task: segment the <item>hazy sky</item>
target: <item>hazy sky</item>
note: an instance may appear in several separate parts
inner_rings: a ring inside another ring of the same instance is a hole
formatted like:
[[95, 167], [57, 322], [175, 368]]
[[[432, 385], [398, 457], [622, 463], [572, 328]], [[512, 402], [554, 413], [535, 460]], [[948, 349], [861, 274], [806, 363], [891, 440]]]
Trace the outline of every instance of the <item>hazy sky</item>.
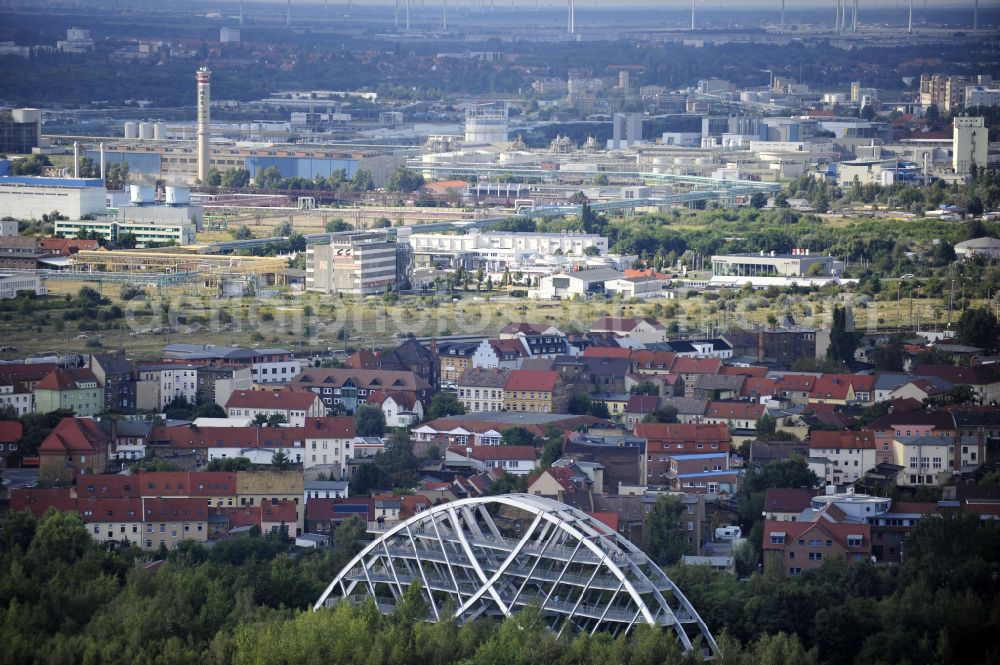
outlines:
[[[720, 6], [724, 8], [739, 8], [743, 9], [780, 7], [781, 0], [697, 0], [698, 6], [717, 10]], [[629, 6], [684, 8], [690, 8], [691, 0], [598, 0], [598, 7]], [[786, 8], [804, 9], [809, 8], [818, 9], [835, 8], [837, 0], [786, 0]], [[974, 0], [914, 0], [915, 10], [925, 6], [968, 7], [971, 11]], [[872, 8], [884, 9], [907, 6], [909, 0], [859, 0], [859, 11]], [[347, 0], [292, 0], [292, 5], [315, 4], [321, 5], [328, 1], [331, 6], [347, 4]], [[394, 0], [351, 0], [356, 5], [387, 4], [394, 4]], [[479, 4], [488, 5], [493, 4], [499, 7], [510, 7], [511, 0], [479, 0]], [[1000, 0], [979, 0], [980, 9], [1000, 8]], [[565, 6], [568, 0], [538, 0], [541, 6]], [[285, 4], [280, 0], [245, 0], [246, 5], [259, 4]], [[448, 5], [469, 6], [473, 4], [472, 0], [448, 0]], [[512, 0], [518, 6], [535, 7], [536, 0]], [[593, 6], [593, 0], [576, 0], [578, 10]], [[441, 4], [442, 0], [423, 0], [424, 4]], [[411, 7], [420, 5], [422, 0], [411, 0]]]

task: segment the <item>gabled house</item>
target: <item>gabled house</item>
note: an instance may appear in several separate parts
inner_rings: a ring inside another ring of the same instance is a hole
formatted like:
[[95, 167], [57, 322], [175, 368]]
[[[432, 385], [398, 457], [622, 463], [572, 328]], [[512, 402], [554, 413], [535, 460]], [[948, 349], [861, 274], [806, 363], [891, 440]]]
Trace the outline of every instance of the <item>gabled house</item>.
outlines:
[[790, 576], [799, 574], [804, 570], [820, 567], [825, 560], [839, 557], [849, 561], [860, 561], [869, 558], [872, 552], [871, 527], [867, 524], [839, 524], [820, 519], [813, 522], [765, 521], [763, 533], [763, 549], [765, 560], [776, 558], [781, 561], [783, 570]]
[[379, 406], [385, 415], [387, 427], [407, 427], [422, 420], [424, 416], [423, 404], [411, 393], [406, 392], [386, 391], [377, 390], [369, 394], [368, 402]]
[[472, 368], [465, 371], [458, 380], [457, 395], [468, 413], [493, 412], [505, 410], [505, 386], [513, 370], [501, 368]]
[[45, 439], [39, 447], [40, 468], [40, 478], [47, 482], [72, 482], [81, 474], [103, 473], [107, 469], [111, 440], [110, 436], [102, 430], [97, 422], [89, 418], [78, 418], [68, 417], [62, 419]]
[[294, 427], [303, 427], [307, 418], [317, 418], [326, 415], [326, 409], [320, 397], [310, 390], [287, 390], [234, 391], [227, 402], [226, 409], [229, 417], [246, 417], [255, 418], [259, 416], [271, 417], [277, 415], [283, 416], [286, 423]]
[[88, 369], [71, 369], [55, 368], [34, 386], [35, 411], [46, 413], [60, 409], [72, 410], [77, 416], [92, 416], [104, 410], [104, 395], [96, 376]]
[[504, 405], [506, 410], [511, 411], [543, 413], [564, 413], [569, 399], [568, 392], [559, 373], [555, 371], [512, 370], [504, 386]]
[[635, 436], [646, 440], [646, 475], [645, 480], [647, 484], [665, 484], [671, 465], [671, 457], [678, 455], [712, 453], [724, 453], [728, 455], [731, 449], [731, 438], [728, 428], [722, 424], [638, 423], [635, 427]]
[[307, 469], [319, 466], [330, 466], [331, 477], [345, 478], [347, 461], [363, 456], [356, 440], [355, 422], [352, 417], [342, 416], [338, 417], [307, 418], [304, 427], [305, 457], [303, 467]]
[[810, 489], [796, 488], [770, 488], [766, 490], [763, 510], [766, 520], [781, 522], [794, 522], [806, 510], [811, 507], [811, 501], [816, 492]]
[[841, 404], [868, 404], [873, 402], [874, 398], [875, 377], [868, 375], [842, 374], [824, 374], [817, 379], [809, 398], [809, 403]]
[[877, 462], [875, 437], [871, 431], [854, 432], [850, 431], [827, 431], [820, 430], [811, 432], [809, 444], [810, 465], [820, 478], [829, 484], [839, 485], [856, 481], [862, 478], [867, 471], [876, 466]]
[[473, 357], [479, 346], [479, 342], [458, 342], [441, 344], [436, 351], [439, 362], [440, 381], [444, 384], [449, 385], [454, 384], [464, 371], [473, 366]]
[[469, 469], [480, 472], [496, 468], [501, 469], [512, 475], [528, 475], [536, 465], [538, 457], [538, 449], [532, 446], [515, 445], [485, 446], [459, 446], [447, 447], [445, 458], [445, 465], [457, 469]]
[[601, 317], [591, 325], [590, 332], [611, 332], [623, 337], [631, 338], [646, 344], [662, 343], [666, 341], [667, 331], [666, 327], [654, 319], [646, 317], [642, 318]]
[[519, 339], [486, 339], [481, 342], [473, 355], [472, 362], [472, 368], [490, 368], [519, 369], [524, 359], [529, 357], [529, 352]]
[[290, 383], [290, 388], [310, 390], [319, 396], [327, 410], [334, 410], [339, 405], [351, 414], [359, 405], [365, 403], [372, 391], [403, 392], [412, 393], [417, 400], [425, 403], [432, 395], [431, 384], [412, 371], [384, 370], [324, 369], [312, 368], [304, 371], [294, 377]]
[[766, 407], [762, 404], [750, 402], [737, 402], [709, 401], [701, 422], [727, 425], [739, 430], [752, 430], [756, 428], [757, 421], [767, 413]]

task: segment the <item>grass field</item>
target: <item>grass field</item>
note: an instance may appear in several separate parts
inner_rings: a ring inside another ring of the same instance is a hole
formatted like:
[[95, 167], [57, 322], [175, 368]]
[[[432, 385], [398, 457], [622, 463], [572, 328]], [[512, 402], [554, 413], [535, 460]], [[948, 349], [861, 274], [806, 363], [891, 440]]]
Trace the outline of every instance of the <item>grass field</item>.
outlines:
[[[159, 290], [147, 287], [148, 297], [124, 302], [119, 285], [104, 285], [101, 294], [124, 311], [120, 319], [96, 323], [98, 330], [80, 330], [81, 322], [62, 318], [73, 306], [60, 307], [84, 286], [98, 285], [64, 281], [49, 281], [46, 302], [56, 304], [43, 312], [3, 312], [0, 317], [1, 344], [18, 348], [3, 355], [16, 356], [48, 352], [85, 352], [119, 347], [138, 360], [158, 359], [162, 346], [172, 341], [223, 345], [280, 346], [294, 350], [317, 352], [343, 348], [342, 329], [349, 329], [349, 347], [390, 345], [399, 336], [495, 335], [501, 327], [514, 320], [553, 323], [566, 332], [586, 330], [598, 316], [653, 317], [670, 326], [675, 323], [679, 334], [711, 335], [733, 326], [765, 325], [789, 314], [801, 325], [828, 327], [834, 305], [852, 304], [857, 328], [863, 330], [910, 325], [911, 301], [877, 301], [847, 292], [825, 297], [817, 294], [767, 296], [761, 292], [728, 294], [626, 302], [607, 300], [545, 302], [475, 292], [402, 297], [396, 304], [387, 304], [380, 298], [352, 299], [283, 290], [273, 297], [219, 298], [189, 284]], [[947, 300], [924, 299], [913, 302], [913, 323], [925, 329], [942, 329], [947, 323]]]

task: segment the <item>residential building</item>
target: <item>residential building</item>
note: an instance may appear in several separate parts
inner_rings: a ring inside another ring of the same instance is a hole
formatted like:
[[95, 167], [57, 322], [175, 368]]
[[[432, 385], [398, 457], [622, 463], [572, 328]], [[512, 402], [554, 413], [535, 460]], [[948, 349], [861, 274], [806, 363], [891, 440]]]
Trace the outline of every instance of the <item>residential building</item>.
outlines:
[[518, 412], [559, 413], [565, 412], [569, 398], [568, 391], [558, 371], [511, 370], [504, 387], [504, 406], [506, 410]]
[[60, 420], [54, 429], [43, 441], [38, 450], [40, 461], [40, 477], [44, 482], [55, 483], [73, 482], [82, 474], [104, 473], [108, 465], [108, 457], [111, 446], [111, 438], [99, 426], [97, 422], [89, 418], [66, 417]]
[[253, 382], [261, 384], [276, 383], [286, 383], [301, 371], [301, 361], [293, 357], [290, 351], [280, 348], [269, 348], [251, 349], [239, 347], [223, 347], [211, 345], [177, 343], [167, 345], [163, 350], [164, 363], [177, 363], [201, 366], [219, 366], [251, 369]]
[[103, 388], [104, 395], [103, 404], [103, 410], [121, 413], [134, 413], [137, 407], [136, 395], [138, 376], [135, 366], [120, 353], [91, 354], [89, 367]]
[[103, 422], [111, 426], [112, 447], [109, 457], [109, 462], [118, 462], [124, 464], [128, 462], [143, 459], [146, 455], [146, 449], [153, 426], [152, 422], [137, 420], [111, 420]]
[[505, 410], [505, 387], [513, 370], [497, 368], [472, 368], [467, 370], [458, 378], [457, 396], [464, 406], [467, 413], [492, 412]]
[[362, 456], [355, 443], [356, 432], [353, 417], [340, 417], [306, 418], [304, 440], [305, 438], [306, 456], [303, 467], [307, 469], [319, 466], [330, 467], [331, 477], [345, 478], [347, 462], [353, 458]]
[[397, 244], [389, 240], [387, 232], [363, 232], [344, 236], [332, 234], [328, 240], [309, 243], [306, 250], [306, 290], [328, 293], [340, 293], [352, 295], [370, 295], [383, 293], [398, 287]]
[[22, 416], [26, 414], [34, 412], [35, 408], [34, 403], [34, 394], [25, 383], [18, 381], [14, 381], [0, 375], [0, 408], [8, 407], [12, 409], [17, 416]]
[[455, 343], [445, 343], [438, 346], [437, 353], [440, 366], [439, 371], [440, 379], [443, 384], [454, 384], [463, 373], [473, 366], [473, 356], [479, 346], [480, 342], [457, 342]]
[[0, 468], [11, 468], [19, 465], [21, 457], [19, 450], [19, 446], [23, 433], [23, 427], [21, 423], [16, 421], [0, 421]]
[[593, 323], [590, 328], [590, 332], [610, 332], [622, 337], [636, 340], [644, 344], [662, 343], [666, 341], [667, 330], [661, 323], [651, 318], [628, 318], [602, 317]]
[[705, 412], [702, 418], [702, 422], [714, 424], [722, 424], [740, 430], [754, 430], [759, 419], [767, 414], [767, 409], [763, 404], [748, 402], [733, 402], [711, 401], [707, 404]]
[[225, 407], [229, 417], [264, 417], [280, 416], [284, 417], [284, 422], [296, 427], [304, 426], [307, 418], [318, 418], [326, 415], [327, 409], [319, 396], [311, 391], [286, 389], [270, 391], [237, 391], [232, 393]]
[[136, 402], [138, 410], [164, 410], [173, 400], [182, 399], [190, 404], [196, 403], [198, 383], [197, 378], [199, 366], [176, 363], [157, 364], [141, 365], [137, 366], [138, 378], [136, 389]]
[[847, 524], [831, 523], [823, 518], [813, 522], [765, 521], [763, 533], [763, 548], [765, 563], [772, 558], [780, 560], [785, 574], [791, 576], [798, 574], [805, 570], [819, 568], [825, 560], [839, 557], [849, 561], [860, 561], [868, 558], [872, 555], [871, 527], [867, 524]]
[[634, 394], [630, 396], [625, 408], [624, 419], [624, 423], [626, 430], [632, 431], [637, 423], [642, 422], [645, 417], [652, 413], [658, 408], [660, 400], [659, 395], [642, 395]]
[[309, 500], [336, 498], [334, 499], [349, 498], [349, 485], [348, 481], [342, 480], [325, 480], [321, 481], [317, 480], [305, 480], [304, 487], [303, 504], [308, 508]]
[[810, 508], [812, 499], [816, 494], [815, 490], [800, 488], [768, 488], [765, 494], [763, 511], [766, 520], [779, 522], [796, 521], [803, 512]]
[[[237, 498], [239, 506], [263, 506], [268, 504], [272, 507], [284, 501], [298, 506], [304, 494], [304, 481], [302, 472], [290, 471], [257, 471], [252, 473], [237, 473]], [[298, 535], [304, 527], [304, 511], [296, 511], [294, 529], [289, 529], [291, 535]], [[278, 515], [279, 519], [287, 519], [287, 515], [283, 516]]]
[[148, 438], [148, 449], [158, 457], [178, 457], [186, 454], [195, 456], [196, 462], [205, 463], [217, 459], [249, 458], [255, 464], [271, 464], [275, 453], [281, 449], [290, 463], [306, 465], [304, 433], [303, 427], [259, 427], [197, 426], [193, 424], [173, 427], [154, 427]]
[[816, 381], [809, 399], [809, 403], [819, 403], [844, 405], [849, 404], [871, 404], [874, 400], [874, 393], [875, 377], [870, 375], [842, 374], [823, 374]]
[[723, 424], [638, 423], [635, 427], [635, 436], [646, 440], [645, 484], [667, 484], [671, 463], [671, 458], [678, 455], [712, 453], [724, 453], [728, 455], [731, 449], [731, 438], [727, 426]]
[[405, 392], [410, 393], [418, 400], [425, 403], [431, 398], [432, 386], [422, 377], [411, 371], [383, 370], [328, 369], [310, 368], [303, 371], [291, 380], [290, 387], [296, 389], [307, 389], [319, 395], [327, 410], [332, 410], [340, 403], [349, 413], [367, 401], [370, 394], [375, 391]]
[[368, 395], [368, 403], [375, 404], [381, 408], [386, 419], [386, 425], [393, 428], [408, 427], [423, 420], [424, 410], [422, 403], [410, 392], [381, 391], [376, 390]]
[[925, 434], [908, 436], [897, 436], [892, 440], [893, 464], [904, 467], [897, 476], [897, 484], [901, 486], [914, 487], [927, 485], [932, 486], [939, 486], [952, 476], [950, 461], [954, 455], [954, 439], [950, 437], [946, 438]]
[[[896, 454], [895, 440], [899, 437], [919, 437], [932, 436], [952, 448], [956, 437], [955, 423], [951, 413], [940, 410], [929, 411], [921, 410], [906, 412], [893, 411], [868, 424], [864, 429], [874, 433], [876, 445], [876, 458], [878, 464], [901, 464]], [[961, 460], [954, 460], [954, 448], [949, 456], [950, 466], [953, 470], [961, 467]]]
[[70, 369], [56, 368], [35, 385], [34, 392], [35, 409], [40, 412], [46, 413], [60, 409], [69, 409], [79, 416], [92, 416], [104, 411], [104, 395], [96, 377], [90, 369]]
[[666, 477], [668, 483], [673, 491], [694, 494], [734, 494], [737, 490], [738, 472], [729, 468], [729, 452], [672, 455]]
[[[822, 480], [828, 484], [839, 485], [851, 483], [862, 478], [866, 472], [877, 465], [876, 442], [874, 434], [869, 431], [854, 432], [850, 431], [829, 431], [817, 430], [810, 433], [809, 447], [810, 467], [813, 467], [813, 458], [819, 458], [818, 467], [814, 469]], [[820, 474], [819, 466], [823, 466]]]
[[798, 358], [817, 358], [816, 329], [797, 327], [789, 328], [763, 329], [748, 331], [727, 332], [720, 336], [732, 347], [734, 357], [753, 358], [757, 364], [767, 365], [774, 369], [788, 370]]
[[477, 368], [492, 368], [519, 369], [524, 359], [530, 355], [529, 350], [524, 346], [519, 338], [507, 339], [484, 339], [476, 349], [472, 357], [472, 367]]
[[539, 450], [532, 446], [516, 445], [510, 445], [464, 446], [458, 445], [447, 448], [445, 458], [445, 465], [458, 469], [469, 469], [480, 472], [492, 469], [500, 469], [512, 475], [527, 475], [533, 470], [537, 463]]

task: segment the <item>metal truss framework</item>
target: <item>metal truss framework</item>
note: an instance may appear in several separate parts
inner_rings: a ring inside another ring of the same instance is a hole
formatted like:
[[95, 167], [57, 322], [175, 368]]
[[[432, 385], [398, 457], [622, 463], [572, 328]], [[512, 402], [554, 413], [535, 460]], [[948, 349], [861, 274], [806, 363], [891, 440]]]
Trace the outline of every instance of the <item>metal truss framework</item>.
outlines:
[[699, 648], [708, 659], [717, 655], [717, 645], [704, 622], [674, 583], [642, 551], [595, 518], [555, 500], [524, 494], [507, 495], [467, 499], [435, 506], [385, 531], [339, 572], [315, 604], [314, 611], [344, 599], [359, 603], [372, 597], [383, 614], [393, 611], [408, 587], [418, 582], [429, 608], [428, 620], [435, 621], [454, 617], [462, 623], [481, 616], [506, 617], [531, 604], [539, 605], [551, 628], [560, 634], [567, 629], [592, 633], [603, 629], [617, 635], [641, 623], [671, 629], [684, 650]]

